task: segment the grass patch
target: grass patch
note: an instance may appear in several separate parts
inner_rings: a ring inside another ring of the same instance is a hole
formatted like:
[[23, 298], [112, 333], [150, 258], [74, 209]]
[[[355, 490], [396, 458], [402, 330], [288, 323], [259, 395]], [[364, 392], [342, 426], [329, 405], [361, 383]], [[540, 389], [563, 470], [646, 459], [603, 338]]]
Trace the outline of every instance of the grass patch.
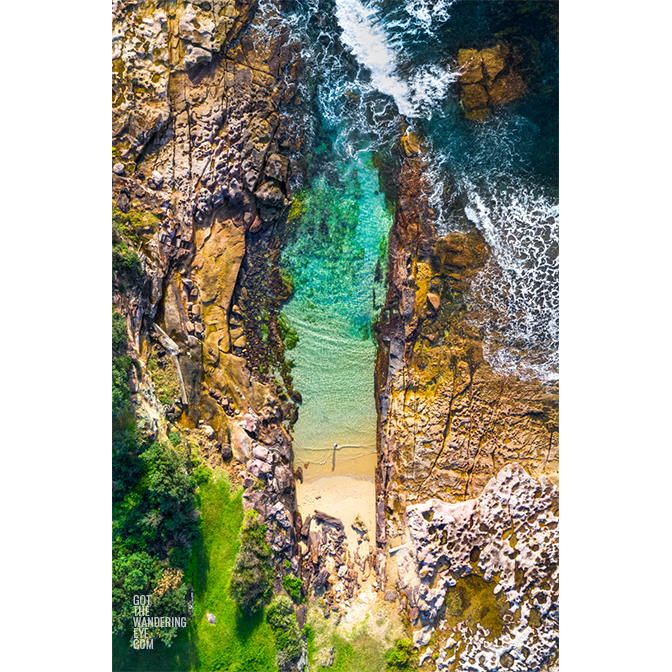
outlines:
[[157, 398], [165, 405], [169, 405], [173, 403], [175, 399], [181, 398], [181, 389], [176, 366], [172, 358], [168, 356], [158, 357], [156, 350], [152, 350], [148, 360], [147, 366], [154, 385]]
[[157, 231], [160, 224], [160, 219], [153, 213], [148, 211], [130, 210], [126, 213], [121, 212], [116, 206], [113, 210], [113, 222], [124, 235], [135, 245], [139, 247], [142, 244], [145, 237], [153, 235]]
[[[192, 559], [185, 572], [185, 582], [192, 581], [194, 588], [194, 613], [189, 625], [176, 639], [171, 648], [167, 648], [155, 639], [154, 650], [134, 651], [123, 638], [113, 637], [113, 668], [115, 672], [199, 670], [210, 672], [221, 670], [228, 672], [275, 672], [276, 648], [274, 632], [260, 611], [256, 617], [243, 617], [229, 595], [229, 584], [239, 546], [239, 534], [243, 518], [242, 489], [232, 495], [228, 478], [224, 472], [216, 472], [212, 479], [199, 488], [197, 505], [202, 514], [201, 521], [202, 538], [194, 543]], [[216, 624], [211, 626], [206, 619], [207, 612], [216, 615]]]
[[324, 619], [317, 611], [309, 610], [309, 630], [308, 645], [310, 669], [321, 669], [322, 662], [328, 661], [330, 647], [334, 648], [333, 672], [382, 672], [386, 666], [385, 652], [390, 646], [367, 630], [368, 618], [360, 625], [356, 627], [349, 633], [339, 631], [334, 625], [331, 619]]

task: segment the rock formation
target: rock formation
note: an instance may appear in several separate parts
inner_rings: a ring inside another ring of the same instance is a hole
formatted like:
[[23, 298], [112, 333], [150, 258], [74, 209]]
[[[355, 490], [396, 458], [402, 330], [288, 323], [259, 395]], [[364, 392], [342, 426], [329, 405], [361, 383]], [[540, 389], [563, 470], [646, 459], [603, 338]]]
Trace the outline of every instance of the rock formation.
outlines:
[[[296, 507], [289, 426], [295, 407], [290, 398], [291, 380], [284, 373], [274, 306], [286, 298], [287, 289], [280, 281], [268, 248], [278, 244], [273, 231], [291, 201], [291, 185], [303, 179], [297, 160], [302, 141], [301, 120], [305, 112], [296, 95], [299, 68], [298, 45], [291, 43], [272, 3], [262, 13], [254, 0], [219, 0], [197, 4], [130, 2], [114, 2], [113, 71], [113, 184], [115, 244], [137, 254], [141, 272], [131, 279], [118, 272], [113, 294], [114, 307], [127, 319], [132, 360], [131, 405], [142, 434], [165, 442], [169, 426], [189, 434], [210, 466], [229, 464], [233, 455], [245, 469], [228, 468], [245, 486], [244, 507], [259, 510], [268, 525], [271, 547], [279, 557], [295, 557], [294, 519]], [[248, 344], [244, 333], [258, 330], [257, 316], [261, 309], [269, 313], [270, 342]], [[265, 285], [264, 300], [257, 300], [259, 283]], [[256, 361], [274, 361], [262, 371]]]
[[461, 87], [461, 101], [468, 119], [483, 121], [491, 115], [493, 107], [504, 105], [522, 96], [527, 88], [525, 82], [516, 69], [522, 60], [517, 51], [506, 44], [497, 44], [493, 47], [480, 50], [474, 49], [460, 49], [458, 53], [458, 64], [460, 71], [458, 79]]
[[[470, 282], [491, 257], [488, 246], [474, 226], [439, 238], [434, 228], [423, 168], [423, 148], [412, 155], [405, 146], [405, 158], [400, 172], [397, 211], [390, 237], [389, 286], [386, 306], [381, 317], [379, 355], [376, 378], [379, 410], [379, 458], [377, 476], [377, 531], [379, 581], [400, 589], [415, 627], [415, 645], [436, 647], [447, 622], [443, 610], [449, 587], [466, 574], [490, 582], [496, 573], [503, 588], [521, 592], [522, 568], [518, 560], [508, 564], [486, 564], [464, 561], [462, 551], [450, 543], [465, 512], [478, 509], [460, 529], [460, 534], [476, 540], [468, 550], [497, 544], [506, 536], [529, 528], [539, 516], [553, 524], [557, 509], [558, 446], [558, 387], [535, 380], [522, 380], [494, 371], [484, 358], [482, 334], [470, 318]], [[544, 665], [555, 660], [557, 593], [550, 588], [541, 613], [526, 622], [519, 611], [510, 628], [542, 628], [534, 637], [543, 637]], [[464, 669], [472, 652], [496, 651], [485, 644], [494, 633], [481, 625], [453, 632], [464, 654], [457, 668], [446, 644], [440, 669]], [[557, 536], [516, 535], [514, 556], [531, 557], [542, 548], [551, 574], [557, 565]], [[522, 492], [515, 483], [497, 492], [495, 501], [485, 495], [511, 479], [548, 496], [517, 512]], [[419, 514], [430, 521], [437, 511], [446, 511], [444, 524], [433, 537], [419, 533]], [[490, 503], [521, 522], [498, 527], [486, 521], [496, 512], [488, 510]], [[540, 666], [522, 667], [520, 647], [500, 664], [511, 669], [544, 669]], [[507, 604], [497, 607], [511, 615], [523, 604], [507, 597]], [[501, 669], [496, 659], [486, 653], [482, 669]], [[478, 586], [464, 585], [464, 599], [468, 601]], [[436, 584], [438, 570], [444, 570], [443, 579]], [[427, 564], [429, 555], [438, 565]], [[437, 555], [439, 541], [444, 551]]]

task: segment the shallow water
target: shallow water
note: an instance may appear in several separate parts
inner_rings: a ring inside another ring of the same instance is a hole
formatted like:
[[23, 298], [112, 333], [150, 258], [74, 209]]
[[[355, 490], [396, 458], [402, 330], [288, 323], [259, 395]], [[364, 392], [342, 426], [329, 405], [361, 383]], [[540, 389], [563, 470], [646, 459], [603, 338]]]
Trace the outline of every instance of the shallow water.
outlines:
[[[329, 180], [320, 174], [303, 196], [305, 212], [296, 222], [296, 238], [284, 251], [282, 263], [294, 279], [294, 296], [282, 312], [299, 336], [298, 345], [287, 353], [294, 362], [293, 375], [296, 386], [303, 398], [298, 420], [292, 431], [296, 464], [350, 461], [375, 451], [377, 418], [374, 395], [374, 373], [376, 346], [371, 337], [371, 323], [376, 318], [384, 297], [383, 266], [386, 261], [386, 240], [392, 220], [385, 207], [384, 198], [378, 191], [377, 173], [368, 156], [364, 154], [349, 162], [340, 164], [336, 173]], [[314, 470], [305, 473], [309, 478]]]

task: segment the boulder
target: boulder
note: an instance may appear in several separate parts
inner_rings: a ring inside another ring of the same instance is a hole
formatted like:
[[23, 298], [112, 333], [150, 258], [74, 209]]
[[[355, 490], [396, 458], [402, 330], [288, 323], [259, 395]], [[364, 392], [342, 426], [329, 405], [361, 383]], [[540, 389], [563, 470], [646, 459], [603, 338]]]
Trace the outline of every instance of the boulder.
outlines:
[[437, 294], [433, 293], [427, 293], [427, 299], [428, 303], [434, 311], [438, 310], [440, 303], [440, 298]]
[[214, 625], [216, 622], [216, 617], [214, 614], [208, 613], [206, 614], [206, 618], [210, 624]]
[[504, 68], [506, 64], [506, 59], [508, 55], [508, 50], [506, 46], [502, 45], [496, 45], [495, 47], [484, 49], [480, 52], [487, 76], [489, 80], [493, 81]]
[[157, 189], [161, 187], [163, 183], [163, 176], [158, 171], [154, 170], [149, 181], [151, 186]]
[[285, 177], [286, 171], [282, 157], [277, 154], [271, 154], [268, 158], [266, 165], [265, 172], [268, 177], [279, 181], [283, 181]]
[[296, 618], [299, 629], [304, 627], [306, 620], [307, 606], [304, 604], [297, 606], [296, 613]]
[[468, 109], [472, 109], [486, 106], [488, 103], [488, 94], [484, 86], [480, 84], [469, 84], [462, 87], [462, 102], [464, 107]]
[[480, 53], [475, 49], [460, 49], [458, 53], [458, 65], [460, 68], [459, 82], [463, 84], [475, 83], [481, 81], [483, 77], [482, 61]]
[[335, 517], [320, 511], [316, 510], [314, 514], [314, 518], [327, 524], [335, 527], [341, 530], [344, 530], [344, 526], [341, 520]]
[[252, 458], [265, 462], [270, 462], [273, 460], [269, 458], [269, 453], [268, 449], [263, 446], [259, 444], [254, 444], [252, 451]]
[[325, 567], [319, 573], [313, 580], [312, 584], [314, 588], [321, 588], [325, 586], [329, 577], [329, 572]]
[[479, 121], [484, 121], [489, 118], [492, 114], [492, 110], [488, 107], [471, 110], [466, 110], [465, 115], [466, 119], [470, 120]]
[[280, 188], [272, 182], [266, 182], [254, 193], [259, 202], [264, 206], [273, 208], [274, 207], [282, 207], [285, 203], [284, 194]]
[[402, 135], [401, 142], [402, 146], [407, 157], [411, 157], [416, 155], [419, 153], [420, 145], [418, 137], [411, 131], [409, 129], [403, 137]]
[[312, 520], [312, 516], [310, 514], [303, 522], [301, 530], [301, 536], [305, 538], [307, 538], [309, 534], [310, 526], [310, 524]]
[[526, 86], [522, 78], [517, 73], [510, 73], [500, 77], [491, 84], [489, 88], [490, 100], [491, 105], [502, 105], [510, 102], [522, 96], [526, 90]]
[[256, 437], [258, 432], [258, 426], [259, 422], [258, 418], [250, 413], [247, 413], [243, 415], [241, 420], [239, 424], [246, 432], [252, 436]]
[[283, 465], [280, 465], [275, 468], [275, 472], [274, 474], [277, 481], [278, 489], [279, 492], [282, 492], [288, 489], [291, 485], [291, 473], [288, 467]]

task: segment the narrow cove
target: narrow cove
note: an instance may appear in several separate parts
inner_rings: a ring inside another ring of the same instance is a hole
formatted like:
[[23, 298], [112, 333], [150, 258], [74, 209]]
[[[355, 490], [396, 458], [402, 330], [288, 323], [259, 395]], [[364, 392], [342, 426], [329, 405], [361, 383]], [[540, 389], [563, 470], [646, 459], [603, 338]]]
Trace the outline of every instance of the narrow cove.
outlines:
[[293, 376], [295, 388], [301, 393], [303, 400], [293, 432], [294, 461], [303, 471], [303, 482], [297, 482], [297, 505], [304, 519], [317, 509], [343, 520], [351, 550], [356, 539], [351, 526], [358, 516], [373, 535], [375, 528], [375, 484], [377, 416], [374, 395], [374, 376], [376, 344], [371, 335], [371, 326], [377, 317], [385, 296], [384, 283], [387, 260], [387, 236], [392, 222], [383, 194], [378, 192], [378, 175], [368, 153], [362, 153], [350, 161], [322, 171], [299, 197], [292, 212], [293, 238], [283, 254], [282, 266], [292, 279], [295, 293], [282, 314], [298, 336], [298, 344], [286, 355], [294, 361]]

